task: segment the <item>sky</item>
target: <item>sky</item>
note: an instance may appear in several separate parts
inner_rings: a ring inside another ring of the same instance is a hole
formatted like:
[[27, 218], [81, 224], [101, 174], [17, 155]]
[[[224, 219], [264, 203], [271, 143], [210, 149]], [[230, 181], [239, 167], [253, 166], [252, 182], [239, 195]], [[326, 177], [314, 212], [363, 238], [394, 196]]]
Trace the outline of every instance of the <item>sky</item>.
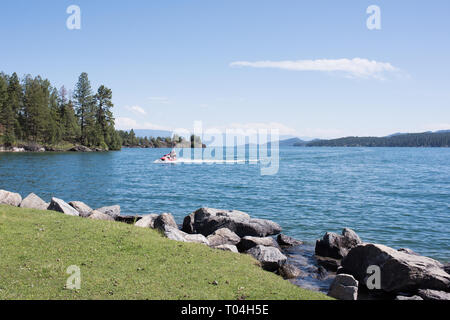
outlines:
[[[0, 3], [0, 72], [37, 75], [47, 78], [57, 87], [73, 88], [81, 72], [87, 72], [94, 89], [103, 84], [113, 90], [114, 111], [117, 128], [171, 130], [177, 128], [192, 128], [195, 121], [201, 121], [204, 128], [277, 128], [281, 135], [320, 138], [333, 138], [345, 136], [381, 136], [399, 132], [418, 132], [450, 129], [450, 1], [322, 0], [310, 1], [292, 0], [178, 0], [128, 1], [46, 0], [34, 1], [14, 0]], [[71, 4], [81, 8], [81, 29], [70, 30], [65, 23], [70, 16], [66, 11]], [[381, 29], [369, 29], [367, 8], [374, 4], [380, 8]]]

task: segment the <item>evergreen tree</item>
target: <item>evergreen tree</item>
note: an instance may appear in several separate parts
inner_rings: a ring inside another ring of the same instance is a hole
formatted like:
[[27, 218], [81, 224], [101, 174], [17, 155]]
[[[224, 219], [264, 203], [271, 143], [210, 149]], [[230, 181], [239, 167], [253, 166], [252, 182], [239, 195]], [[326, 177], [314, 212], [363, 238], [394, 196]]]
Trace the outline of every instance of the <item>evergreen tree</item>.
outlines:
[[15, 142], [14, 128], [15, 120], [13, 111], [11, 107], [8, 103], [8, 94], [7, 89], [8, 83], [6, 75], [2, 73], [0, 75], [0, 124], [2, 125], [2, 129], [3, 139], [3, 143], [7, 145], [11, 145]]
[[15, 137], [21, 139], [22, 137], [22, 128], [21, 123], [23, 123], [22, 115], [23, 99], [23, 93], [21, 84], [19, 79], [16, 73], [14, 73], [9, 77], [8, 86], [8, 99], [7, 103], [8, 103], [12, 111], [14, 118], [14, 131]]
[[95, 126], [95, 113], [94, 115], [95, 102], [87, 72], [80, 75], [74, 94], [76, 114], [79, 120], [80, 127], [81, 133], [81, 137], [80, 142], [85, 145], [89, 145], [89, 140], [95, 140], [93, 139], [88, 139], [90, 134], [95, 134], [96, 129]]

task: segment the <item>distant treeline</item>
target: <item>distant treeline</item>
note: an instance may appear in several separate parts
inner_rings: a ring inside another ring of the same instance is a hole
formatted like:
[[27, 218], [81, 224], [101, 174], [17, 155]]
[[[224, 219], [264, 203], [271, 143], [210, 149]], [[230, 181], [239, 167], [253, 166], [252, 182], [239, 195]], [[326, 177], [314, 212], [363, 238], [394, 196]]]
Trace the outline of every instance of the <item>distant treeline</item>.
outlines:
[[184, 148], [200, 148], [205, 146], [202, 143], [201, 138], [197, 136], [191, 135], [190, 141], [182, 137], [176, 135], [173, 137], [137, 137], [133, 129], [129, 131], [118, 131], [120, 137], [122, 141], [122, 146], [126, 147], [141, 148], [171, 148], [175, 147]]
[[21, 81], [15, 72], [10, 76], [0, 72], [0, 145], [11, 146], [18, 144], [34, 143], [48, 145], [52, 145], [64, 143], [79, 144], [89, 147], [96, 147], [106, 150], [120, 150], [122, 142], [114, 127], [114, 118], [111, 110], [113, 107], [111, 90], [102, 85], [98, 89], [95, 95], [91, 88], [90, 82], [86, 73], [81, 74], [72, 96], [63, 85], [58, 91], [49, 81], [40, 77], [25, 76]]
[[450, 147], [450, 131], [444, 131], [442, 132], [431, 132], [407, 134], [401, 134], [384, 137], [350, 137], [328, 140], [316, 140], [306, 143], [298, 143], [294, 146], [322, 147], [320, 146], [334, 147]]

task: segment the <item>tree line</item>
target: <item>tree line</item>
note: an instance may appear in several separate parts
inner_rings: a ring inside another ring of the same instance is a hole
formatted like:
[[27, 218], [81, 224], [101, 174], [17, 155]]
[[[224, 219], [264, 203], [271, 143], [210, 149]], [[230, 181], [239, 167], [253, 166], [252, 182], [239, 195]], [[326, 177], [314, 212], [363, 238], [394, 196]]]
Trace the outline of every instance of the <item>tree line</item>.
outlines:
[[443, 131], [441, 132], [431, 132], [408, 134], [400, 134], [384, 137], [349, 137], [327, 140], [317, 140], [304, 144], [294, 144], [297, 146], [312, 146], [310, 147], [318, 146], [341, 147], [450, 147], [450, 131]]
[[14, 72], [11, 76], [0, 72], [0, 145], [10, 146], [22, 143], [31, 143], [53, 145], [64, 143], [79, 144], [89, 147], [95, 147], [107, 150], [119, 150], [123, 144], [119, 133], [115, 130], [113, 113], [112, 90], [102, 84], [94, 94], [87, 73], [81, 73], [72, 95], [63, 85], [59, 90], [51, 85], [50, 81], [39, 76], [33, 77], [27, 74], [22, 80]]
[[205, 147], [202, 142], [200, 137], [191, 134], [189, 141], [183, 137], [176, 135], [172, 137], [137, 137], [133, 129], [129, 131], [118, 131], [120, 136], [122, 140], [122, 145], [125, 147], [152, 148], [172, 148], [176, 147], [181, 148], [198, 148]]

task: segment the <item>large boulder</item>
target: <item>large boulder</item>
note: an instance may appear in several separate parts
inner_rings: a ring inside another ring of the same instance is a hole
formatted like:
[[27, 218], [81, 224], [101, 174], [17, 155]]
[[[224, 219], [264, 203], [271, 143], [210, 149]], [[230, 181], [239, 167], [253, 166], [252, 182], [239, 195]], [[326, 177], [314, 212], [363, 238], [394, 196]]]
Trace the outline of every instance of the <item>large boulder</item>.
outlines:
[[87, 147], [83, 146], [79, 145], [81, 146], [76, 146], [68, 150], [68, 151], [73, 152], [92, 152], [92, 149], [91, 149]]
[[89, 216], [88, 219], [97, 220], [112, 221], [116, 221], [111, 216], [103, 213], [96, 210], [93, 210]]
[[352, 274], [356, 279], [365, 284], [370, 275], [367, 271], [370, 266], [378, 266], [380, 270], [381, 289], [387, 292], [407, 291], [418, 289], [431, 289], [448, 291], [450, 288], [450, 275], [446, 273], [441, 263], [428, 257], [413, 255], [408, 253], [400, 252], [392, 248], [378, 244], [362, 244], [351, 249], [347, 256], [343, 259], [342, 264], [343, 268]]
[[285, 279], [294, 279], [299, 277], [302, 275], [302, 271], [297, 267], [296, 266], [291, 264], [286, 263], [280, 267], [279, 270], [278, 269], [280, 275]]
[[278, 248], [272, 247], [267, 247], [260, 245], [254, 247], [247, 251], [247, 253], [253, 256], [257, 260], [261, 263], [262, 268], [268, 271], [276, 271], [287, 261], [287, 257], [282, 254]]
[[450, 274], [450, 263], [445, 263], [443, 266], [443, 267], [446, 272]]
[[221, 245], [227, 244], [232, 245], [236, 245], [241, 241], [240, 237], [230, 230], [226, 228], [221, 228], [216, 231], [212, 234], [207, 237], [207, 238], [209, 242], [210, 246], [215, 247]]
[[147, 214], [149, 215], [144, 215], [140, 220], [135, 223], [135, 226], [146, 228], [154, 228], [154, 223], [156, 219], [159, 215], [157, 214]]
[[279, 246], [275, 239], [271, 237], [259, 237], [245, 236], [247, 237], [243, 237], [237, 245], [237, 247], [240, 252], [244, 252], [258, 245], [261, 245], [269, 247], [275, 247], [279, 248]]
[[56, 198], [53, 197], [49, 206], [48, 209], [49, 210], [60, 212], [71, 216], [79, 216], [79, 212], [63, 200]]
[[323, 266], [326, 270], [334, 272], [338, 272], [337, 271], [341, 265], [341, 260], [327, 257], [315, 256], [317, 263], [319, 266]]
[[418, 291], [418, 295], [424, 300], [450, 300], [450, 293], [442, 291], [433, 290], [427, 289], [421, 289], [419, 290]]
[[227, 244], [223, 244], [225, 245], [220, 245], [212, 248], [225, 251], [230, 251], [234, 253], [239, 253], [239, 252], [236, 246]]
[[111, 206], [103, 207], [95, 210], [105, 214], [106, 214], [110, 216], [114, 219], [116, 219], [120, 214], [120, 212], [121, 210], [119, 205], [113, 205], [115, 206]]
[[303, 242], [299, 240], [293, 238], [283, 234], [279, 234], [277, 237], [277, 241], [280, 246], [285, 247], [289, 247], [301, 245], [303, 244]]
[[208, 246], [210, 245], [210, 244], [208, 240], [206, 237], [200, 234], [187, 234], [183, 237], [186, 241], [187, 242], [197, 243], [204, 244]]
[[185, 238], [185, 237], [187, 234], [177, 228], [169, 226], [166, 226], [166, 227], [163, 231], [166, 237], [169, 239], [176, 241], [183, 242], [187, 242]]
[[155, 219], [154, 224], [154, 228], [159, 229], [164, 231], [167, 228], [165, 227], [170, 227], [178, 229], [178, 227], [172, 214], [168, 213], [165, 213], [161, 214]]
[[22, 201], [19, 206], [22, 208], [34, 209], [41, 210], [47, 210], [49, 204], [44, 201], [39, 197], [33, 193], [31, 193], [24, 199]]
[[328, 295], [334, 298], [341, 300], [357, 300], [358, 294], [358, 282], [352, 275], [344, 274], [340, 274], [335, 277], [332, 283], [329, 290]]
[[11, 205], [9, 206], [14, 206], [18, 207], [21, 203], [22, 202], [22, 198], [20, 194], [7, 191], [3, 190], [0, 190], [0, 204]]
[[188, 233], [200, 233], [206, 236], [210, 235], [220, 228], [227, 228], [235, 233], [240, 237], [249, 236], [264, 237], [277, 234], [281, 232], [281, 227], [273, 221], [261, 219], [253, 219], [247, 214], [241, 211], [233, 210], [225, 210], [209, 208], [201, 208], [188, 216], [185, 217], [182, 230]]
[[327, 232], [323, 237], [323, 238], [316, 241], [315, 252], [316, 256], [329, 257], [336, 259], [341, 259], [347, 255], [348, 251], [362, 242], [357, 234], [353, 230], [346, 228], [344, 228], [341, 235], [334, 233]]
[[92, 213], [93, 209], [84, 203], [80, 201], [73, 201], [69, 202], [70, 207], [71, 206], [76, 210], [78, 211], [80, 216], [83, 217], [90, 217], [88, 216]]

